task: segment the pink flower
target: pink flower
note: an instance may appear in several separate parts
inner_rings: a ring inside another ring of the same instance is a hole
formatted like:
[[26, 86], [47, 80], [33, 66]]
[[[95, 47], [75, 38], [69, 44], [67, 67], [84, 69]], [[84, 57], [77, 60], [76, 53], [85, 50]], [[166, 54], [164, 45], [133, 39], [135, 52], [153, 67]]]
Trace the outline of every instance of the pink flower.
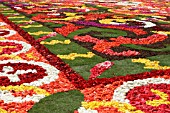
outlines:
[[100, 75], [106, 70], [110, 68], [111, 68], [111, 67], [114, 63], [109, 61], [105, 61], [105, 62], [100, 63], [96, 65], [91, 69], [90, 70], [91, 74], [89, 78], [90, 79], [96, 78], [96, 77]]

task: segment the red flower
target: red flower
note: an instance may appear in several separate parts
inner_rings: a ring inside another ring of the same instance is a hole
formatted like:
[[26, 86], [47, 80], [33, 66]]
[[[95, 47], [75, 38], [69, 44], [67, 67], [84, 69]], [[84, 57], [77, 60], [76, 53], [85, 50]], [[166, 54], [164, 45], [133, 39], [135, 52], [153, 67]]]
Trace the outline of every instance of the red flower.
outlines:
[[111, 67], [114, 63], [109, 61], [105, 61], [105, 62], [100, 63], [96, 65], [92, 68], [90, 70], [91, 74], [89, 78], [89, 79], [93, 79], [100, 75], [106, 70], [110, 68], [111, 68]]

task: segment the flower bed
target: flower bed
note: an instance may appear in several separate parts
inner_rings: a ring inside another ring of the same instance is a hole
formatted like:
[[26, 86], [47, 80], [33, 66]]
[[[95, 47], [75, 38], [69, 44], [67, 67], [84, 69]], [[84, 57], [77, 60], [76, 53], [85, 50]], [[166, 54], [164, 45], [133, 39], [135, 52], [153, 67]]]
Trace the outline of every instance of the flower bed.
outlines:
[[[169, 10], [168, 5], [165, 1], [156, 3], [144, 1], [142, 2], [109, 2], [109, 4], [105, 2], [66, 2], [58, 3], [47, 3], [1, 2], [0, 9], [0, 40], [0, 112], [7, 113], [25, 113], [30, 112], [35, 109], [33, 106], [43, 102], [43, 98], [49, 98], [54, 94], [74, 94], [73, 92], [69, 93], [70, 90], [79, 90], [84, 96], [84, 100], [75, 107], [70, 110], [75, 113], [138, 113], [166, 113], [170, 112], [170, 108], [169, 77], [170, 73], [169, 60], [170, 47], [169, 28]], [[67, 109], [67, 103], [62, 103], [64, 108]], [[43, 112], [52, 112], [44, 110]], [[57, 104], [61, 104], [59, 101]]]

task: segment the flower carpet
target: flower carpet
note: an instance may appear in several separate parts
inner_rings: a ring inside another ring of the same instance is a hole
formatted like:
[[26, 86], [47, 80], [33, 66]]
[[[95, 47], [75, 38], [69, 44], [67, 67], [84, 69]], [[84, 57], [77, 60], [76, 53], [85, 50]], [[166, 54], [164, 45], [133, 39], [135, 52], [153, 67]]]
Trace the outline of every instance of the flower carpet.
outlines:
[[128, 1], [110, 0], [106, 2], [101, 0], [97, 1], [71, 1], [49, 2], [21, 2], [17, 1], [13, 2], [8, 0], [0, 0], [0, 113], [91, 113], [170, 113], [170, 22], [170, 5], [168, 0], [160, 1], [155, 0], [153, 1], [140, 0]]

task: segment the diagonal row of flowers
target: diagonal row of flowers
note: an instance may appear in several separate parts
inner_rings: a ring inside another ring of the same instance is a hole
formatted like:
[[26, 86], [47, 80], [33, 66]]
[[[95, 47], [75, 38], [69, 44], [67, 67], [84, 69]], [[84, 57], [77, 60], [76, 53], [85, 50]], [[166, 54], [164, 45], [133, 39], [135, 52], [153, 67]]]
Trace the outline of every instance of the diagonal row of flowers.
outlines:
[[[1, 20], [0, 18], [0, 39], [1, 37], [0, 44], [0, 55], [1, 59], [0, 64], [0, 107], [8, 112], [17, 111], [14, 104], [19, 104], [17, 105], [21, 107], [17, 110], [20, 111], [25, 112], [30, 109], [33, 104], [46, 96], [51, 94], [44, 89], [39, 88], [45, 84], [48, 84], [55, 81], [55, 80], [59, 78], [58, 74], [61, 72], [58, 69], [51, 65], [47, 63], [48, 62], [44, 59], [41, 61], [43, 62], [31, 60], [16, 59], [10, 59], [10, 56], [16, 56], [21, 54], [26, 53], [32, 49], [33, 47], [28, 43], [14, 30], [6, 23]], [[22, 107], [25, 103], [25, 107], [23, 110]], [[7, 58], [2, 59], [2, 56]], [[38, 52], [36, 51], [34, 50], [34, 52]], [[18, 93], [21, 92], [23, 93]]]

